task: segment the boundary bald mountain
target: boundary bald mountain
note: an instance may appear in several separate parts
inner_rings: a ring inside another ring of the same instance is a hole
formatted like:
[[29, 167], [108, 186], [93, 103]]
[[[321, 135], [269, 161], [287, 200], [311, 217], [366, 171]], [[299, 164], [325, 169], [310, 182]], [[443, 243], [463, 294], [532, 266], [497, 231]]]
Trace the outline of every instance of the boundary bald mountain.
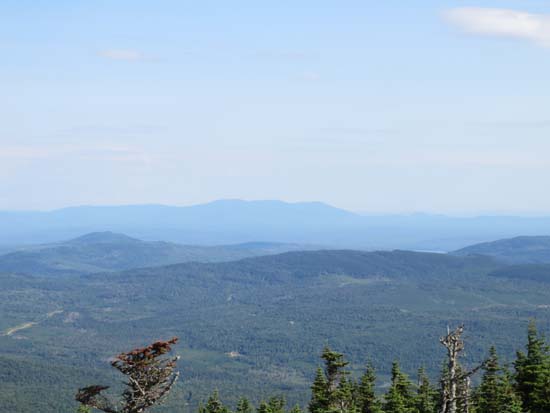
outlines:
[[120, 232], [145, 240], [162, 240], [195, 245], [209, 245], [232, 244], [266, 240], [274, 242], [322, 245], [341, 248], [382, 249], [399, 249], [450, 251], [478, 242], [520, 235], [537, 235], [541, 233], [550, 233], [550, 217], [529, 218], [508, 216], [485, 216], [469, 218], [462, 218], [423, 214], [401, 215], [363, 215], [332, 207], [319, 202], [289, 203], [278, 201], [259, 201], [221, 200], [205, 204], [183, 207], [154, 205], [102, 206], [73, 207], [46, 212], [0, 212], [0, 244], [23, 244], [57, 242], [89, 232], [106, 231]]

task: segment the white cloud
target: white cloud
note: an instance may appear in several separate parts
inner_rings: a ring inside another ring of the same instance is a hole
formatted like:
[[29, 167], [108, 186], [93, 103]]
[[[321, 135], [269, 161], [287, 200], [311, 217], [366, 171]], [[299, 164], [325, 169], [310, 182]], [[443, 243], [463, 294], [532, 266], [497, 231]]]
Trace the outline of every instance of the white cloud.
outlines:
[[99, 52], [99, 56], [109, 59], [113, 60], [128, 61], [136, 61], [145, 60], [146, 56], [142, 53], [140, 51], [127, 49], [110, 49], [108, 50], [103, 50]]
[[515, 38], [522, 39], [534, 42], [545, 47], [550, 47], [550, 15], [529, 13], [524, 11], [505, 9], [467, 7], [447, 10], [444, 15], [448, 21], [469, 33], [492, 36]]

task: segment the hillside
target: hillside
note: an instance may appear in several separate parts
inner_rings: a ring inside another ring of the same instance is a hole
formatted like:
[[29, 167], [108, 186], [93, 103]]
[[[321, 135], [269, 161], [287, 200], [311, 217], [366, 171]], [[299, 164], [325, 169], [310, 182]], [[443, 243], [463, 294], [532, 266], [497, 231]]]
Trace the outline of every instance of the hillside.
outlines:
[[485, 255], [494, 257], [500, 261], [511, 264], [525, 264], [550, 263], [550, 236], [522, 236], [509, 239], [505, 239], [473, 245], [453, 252], [452, 254], [461, 256], [472, 255]]
[[489, 275], [496, 277], [520, 280], [527, 280], [536, 281], [544, 283], [550, 283], [550, 264], [526, 264], [522, 265], [513, 265], [498, 269], [490, 273]]
[[[334, 251], [291, 252], [278, 255], [218, 263], [189, 263], [119, 272], [66, 277], [62, 276], [45, 278], [19, 275], [0, 275], [0, 331], [16, 333], [0, 336], [0, 362], [4, 364], [24, 362], [37, 364], [46, 376], [41, 381], [58, 383], [50, 397], [39, 396], [31, 390], [41, 384], [22, 366], [15, 376], [2, 376], [2, 386], [11, 389], [21, 401], [19, 413], [35, 405], [44, 413], [71, 410], [72, 394], [67, 390], [89, 382], [84, 373], [90, 366], [100, 374], [108, 369], [106, 359], [117, 352], [161, 338], [180, 336], [181, 342], [178, 351], [181, 356], [182, 380], [171, 403], [189, 402], [194, 407], [215, 387], [228, 399], [245, 393], [258, 397], [283, 392], [289, 396], [289, 403], [303, 402], [318, 362], [318, 354], [326, 343], [349, 355], [354, 373], [363, 367], [368, 356], [380, 371], [387, 371], [393, 359], [400, 359], [405, 370], [412, 374], [423, 363], [433, 377], [438, 373], [443, 353], [437, 341], [448, 324], [466, 323], [468, 330], [468, 353], [465, 362], [471, 366], [483, 357], [488, 345], [495, 343], [504, 356], [510, 356], [521, 345], [528, 319], [537, 318], [542, 331], [550, 331], [550, 291], [538, 282], [487, 276], [502, 266], [487, 257], [466, 257], [402, 251], [368, 252], [341, 250]], [[48, 376], [47, 365], [55, 367]]]
[[208, 247], [183, 245], [165, 242], [149, 242], [110, 232], [97, 232], [84, 235], [65, 242], [25, 247], [0, 256], [0, 272], [13, 272], [40, 275], [76, 274], [123, 270], [142, 267], [159, 266], [192, 261], [207, 262], [229, 261], [247, 257], [280, 253], [287, 251], [307, 248], [308, 247], [288, 244], [266, 243], [251, 243], [239, 245]]

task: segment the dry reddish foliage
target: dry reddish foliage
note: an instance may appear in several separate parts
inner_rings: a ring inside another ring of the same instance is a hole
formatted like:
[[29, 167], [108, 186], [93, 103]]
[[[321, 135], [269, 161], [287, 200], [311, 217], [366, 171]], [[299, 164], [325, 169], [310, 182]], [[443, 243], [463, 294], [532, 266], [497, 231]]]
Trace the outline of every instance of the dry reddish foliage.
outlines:
[[127, 377], [126, 388], [122, 394], [121, 401], [116, 404], [101, 393], [109, 387], [95, 385], [80, 389], [76, 396], [76, 400], [85, 405], [98, 409], [107, 413], [140, 413], [152, 406], [159, 403], [171, 390], [179, 375], [175, 370], [178, 357], [168, 358], [161, 357], [170, 352], [173, 346], [179, 339], [175, 337], [167, 341], [158, 341], [146, 347], [138, 348], [126, 353], [119, 354], [111, 364], [115, 368]]

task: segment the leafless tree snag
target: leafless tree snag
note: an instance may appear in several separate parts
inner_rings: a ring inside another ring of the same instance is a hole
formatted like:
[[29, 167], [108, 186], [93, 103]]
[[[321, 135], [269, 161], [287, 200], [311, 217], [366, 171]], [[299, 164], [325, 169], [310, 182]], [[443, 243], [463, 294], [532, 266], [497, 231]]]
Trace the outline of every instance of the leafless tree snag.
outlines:
[[442, 392], [441, 393], [442, 400], [441, 401], [440, 413], [469, 413], [470, 383], [470, 377], [485, 365], [483, 364], [469, 371], [465, 371], [459, 363], [459, 358], [464, 349], [464, 343], [462, 336], [465, 327], [462, 324], [453, 331], [448, 330], [448, 334], [440, 339], [441, 344], [447, 349], [448, 359], [447, 370], [443, 375], [441, 383]]
[[122, 353], [118, 355], [111, 365], [127, 377], [126, 388], [122, 394], [122, 399], [118, 404], [118, 406], [100, 392], [109, 388], [105, 386], [90, 386], [79, 390], [75, 399], [86, 406], [92, 407], [107, 413], [141, 413], [150, 407], [160, 402], [170, 391], [178, 378], [179, 373], [175, 371], [176, 363], [179, 357], [166, 358], [160, 357], [171, 351], [171, 346], [177, 343], [178, 339], [174, 338], [168, 341], [158, 341], [146, 347], [136, 349], [127, 353]]

